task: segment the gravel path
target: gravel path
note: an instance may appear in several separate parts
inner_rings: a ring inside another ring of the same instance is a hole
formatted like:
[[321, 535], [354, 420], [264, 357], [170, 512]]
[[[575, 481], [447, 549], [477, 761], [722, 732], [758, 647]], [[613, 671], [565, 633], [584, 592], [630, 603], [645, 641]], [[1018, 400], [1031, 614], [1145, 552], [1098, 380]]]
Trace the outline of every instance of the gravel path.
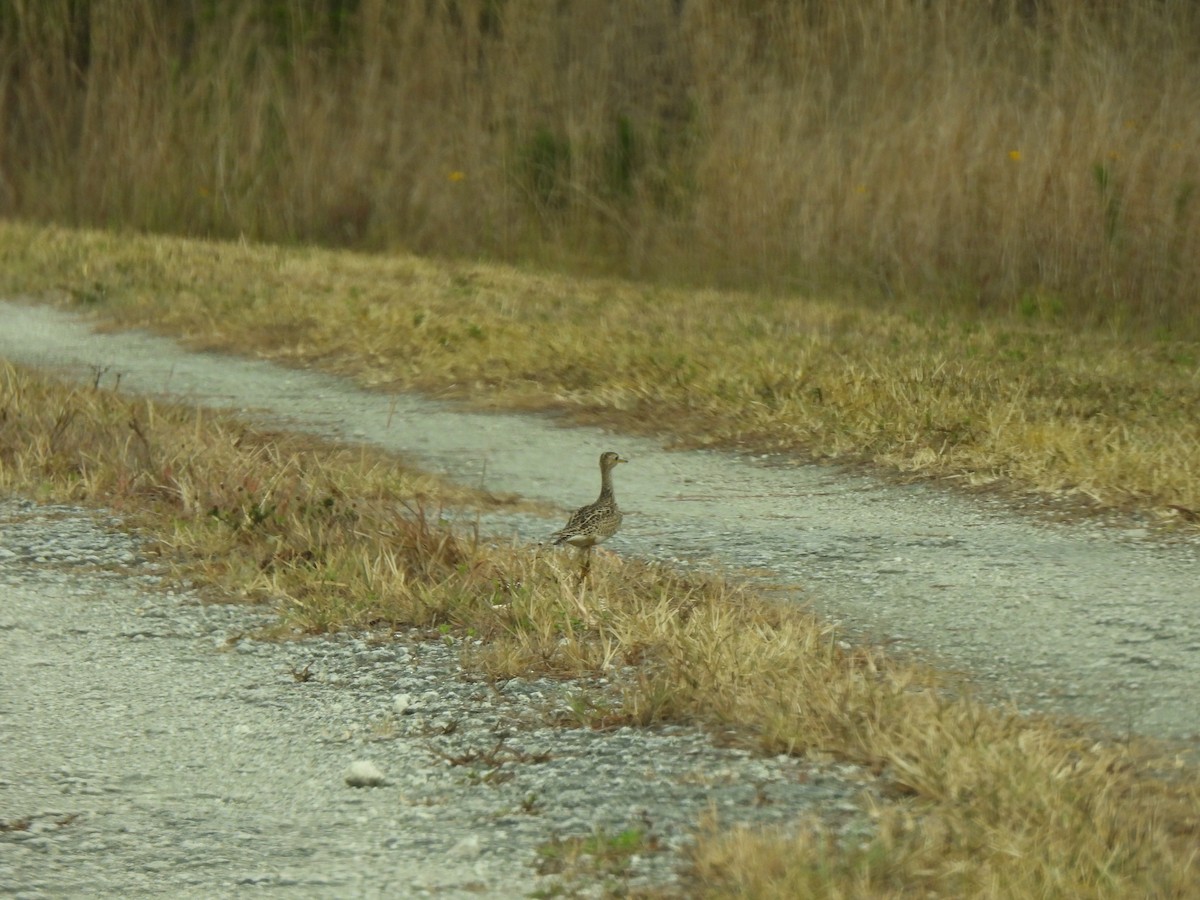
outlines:
[[[410, 455], [418, 464], [486, 488], [575, 506], [595, 498], [597, 454], [611, 447], [633, 461], [617, 471], [617, 492], [626, 515], [621, 533], [608, 545], [619, 552], [757, 571], [851, 632], [887, 642], [944, 666], [965, 671], [988, 696], [1014, 701], [1020, 708], [1091, 717], [1112, 729], [1192, 741], [1200, 739], [1200, 618], [1200, 542], [1193, 537], [1164, 544], [1141, 527], [1111, 527], [1097, 521], [1055, 525], [1014, 511], [999, 501], [961, 496], [924, 485], [896, 486], [818, 466], [796, 466], [779, 457], [754, 459], [724, 453], [663, 451], [656, 442], [584, 428], [561, 428], [549, 417], [476, 413], [419, 398], [362, 391], [343, 379], [222, 355], [187, 352], [171, 341], [137, 333], [95, 334], [82, 319], [49, 307], [0, 302], [0, 357], [49, 367], [91, 382], [94, 366], [107, 367], [124, 390], [164, 394], [250, 413], [261, 420], [353, 440], [367, 441]], [[484, 523], [527, 540], [540, 540], [562, 522], [508, 515]]]
[[[489, 685], [464, 676], [458, 646], [377, 634], [270, 644], [246, 636], [276, 618], [263, 607], [201, 604], [194, 596], [169, 592], [120, 522], [74, 508], [0, 500], [0, 895], [26, 898], [104, 896], [217, 897], [251, 886], [294, 897], [522, 897], [562, 882], [558, 874], [539, 875], [539, 847], [574, 837], [639, 827], [651, 845], [609, 883], [671, 887], [688, 835], [711, 807], [725, 824], [783, 822], [817, 814], [840, 829], [865, 830], [860, 801], [872, 782], [851, 766], [816, 765], [787, 758], [757, 759], [742, 751], [719, 749], [695, 729], [593, 731], [546, 727], [546, 717], [566, 708], [575, 684], [541, 680]], [[381, 771], [385, 784], [355, 789], [345, 782], [348, 768], [367, 761]], [[602, 878], [590, 876], [567, 886], [597, 894]]]
[[[563, 876], [546, 869], [539, 848], [595, 832], [643, 828], [649, 845], [614, 879], [629, 885], [674, 886], [687, 836], [711, 806], [725, 824], [793, 821], [814, 814], [852, 835], [868, 831], [859, 801], [875, 784], [855, 768], [765, 759], [718, 747], [694, 729], [600, 733], [546, 727], [547, 716], [567, 707], [574, 684], [517, 680], [495, 686], [470, 679], [458, 665], [462, 647], [381, 634], [269, 644], [247, 636], [275, 617], [263, 608], [208, 605], [169, 591], [118, 520], [67, 507], [42, 507], [11, 498], [0, 502], [0, 893], [15, 896], [225, 896], [247, 886], [287, 896], [521, 896], [553, 888]], [[897, 487], [827, 469], [714, 453], [667, 453], [650, 441], [555, 425], [548, 417], [479, 414], [417, 398], [374, 395], [339, 379], [258, 362], [182, 350], [169, 341], [138, 334], [95, 334], [77, 318], [46, 307], [0, 303], [0, 356], [91, 381], [95, 365], [121, 377], [121, 390], [163, 394], [244, 412], [266, 423], [380, 444], [469, 483], [575, 506], [595, 496], [595, 455], [611, 446], [634, 460], [617, 473], [626, 526], [612, 545], [617, 551], [758, 572], [845, 626], [968, 672], [984, 689], [1028, 707], [1090, 716], [1111, 727], [1192, 739], [1200, 729], [1200, 617], [1195, 616], [1200, 546], [1194, 539], [1162, 544], [1139, 528], [1046, 524], [994, 503], [919, 486]], [[538, 540], [562, 522], [512, 514], [485, 519], [484, 527]], [[385, 783], [369, 788], [349, 787], [346, 773], [356, 762], [376, 765]], [[598, 894], [607, 876], [593, 871], [568, 887]]]

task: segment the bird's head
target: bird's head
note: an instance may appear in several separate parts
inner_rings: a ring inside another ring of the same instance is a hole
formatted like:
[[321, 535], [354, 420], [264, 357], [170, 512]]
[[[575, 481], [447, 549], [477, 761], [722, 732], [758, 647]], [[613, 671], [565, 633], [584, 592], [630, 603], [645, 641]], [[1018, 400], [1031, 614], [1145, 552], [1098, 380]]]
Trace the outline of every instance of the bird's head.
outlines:
[[610, 470], [620, 463], [627, 463], [629, 460], [620, 457], [618, 453], [611, 451], [605, 451], [600, 458], [600, 464], [603, 470]]

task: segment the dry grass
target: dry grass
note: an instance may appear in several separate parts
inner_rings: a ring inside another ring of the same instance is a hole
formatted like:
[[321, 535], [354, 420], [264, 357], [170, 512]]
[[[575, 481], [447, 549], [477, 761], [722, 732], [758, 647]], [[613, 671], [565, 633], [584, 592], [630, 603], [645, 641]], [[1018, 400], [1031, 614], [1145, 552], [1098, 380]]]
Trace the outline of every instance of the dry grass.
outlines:
[[591, 726], [695, 721], [771, 753], [786, 752], [855, 761], [883, 775], [890, 790], [873, 808], [879, 836], [864, 846], [845, 844], [804, 823], [795, 837], [770, 833], [702, 834], [694, 862], [697, 892], [712, 896], [1189, 897], [1200, 888], [1195, 848], [1200, 831], [1200, 773], [1162, 749], [1086, 739], [1050, 722], [1014, 717], [951, 694], [933, 673], [898, 664], [872, 648], [843, 648], [826, 626], [801, 611], [767, 602], [717, 578], [688, 577], [660, 566], [597, 561], [591, 584], [577, 590], [573, 570], [563, 557], [522, 547], [492, 545], [423, 511], [450, 502], [493, 502], [420, 477], [367, 450], [332, 447], [290, 435], [260, 434], [225, 416], [131, 398], [103, 389], [68, 387], [7, 366], [0, 370], [0, 488], [55, 499], [83, 500], [120, 509], [146, 530], [182, 575], [219, 591], [279, 603], [286, 622], [312, 632], [383, 622], [394, 628], [435, 626], [482, 639], [463, 662], [496, 678], [533, 673], [575, 678], [605, 674], [617, 691], [596, 691], [580, 718]]
[[[126, 396], [104, 389], [65, 386], [45, 382], [5, 365], [0, 374], [0, 489], [42, 498], [99, 503], [117, 510], [160, 537], [159, 551], [202, 580], [251, 601], [282, 603], [286, 621], [311, 633], [393, 620], [418, 625], [446, 622], [445, 598], [428, 589], [452, 577], [474, 552], [470, 539], [438, 530], [439, 510], [450, 507], [515, 505], [515, 500], [460, 488], [410, 469], [366, 447], [337, 447], [297, 434], [256, 432], [228, 416]], [[397, 602], [408, 609], [402, 614], [391, 609]]]
[[722, 284], [847, 285], [880, 296], [929, 296], [968, 308], [1050, 303], [1078, 319], [1127, 317], [1194, 328], [1200, 241], [1200, 62], [1194, 52], [1200, 29], [1195, 5], [1161, 0], [950, 3], [760, 0], [587, 0], [554, 6], [538, 0], [461, 0], [437, 3], [216, 1], [208, 4], [164, 4], [143, 0], [50, 0], [0, 6], [0, 213], [43, 220], [221, 236], [548, 260], [641, 277], [658, 274]]
[[481, 264], [442, 263], [401, 255], [381, 256], [29, 227], [0, 223], [0, 292], [61, 293], [110, 322], [184, 336], [193, 344], [315, 365], [387, 388], [417, 388], [508, 407], [553, 407], [629, 429], [668, 432], [682, 443], [780, 451], [821, 459], [868, 463], [905, 476], [937, 476], [961, 485], [993, 486], [1112, 508], [1154, 510], [1164, 522], [1181, 521], [1200, 509], [1200, 343], [1068, 326], [1039, 308], [1020, 318], [903, 315], [864, 308], [849, 301], [668, 289], [608, 280], [581, 280]]

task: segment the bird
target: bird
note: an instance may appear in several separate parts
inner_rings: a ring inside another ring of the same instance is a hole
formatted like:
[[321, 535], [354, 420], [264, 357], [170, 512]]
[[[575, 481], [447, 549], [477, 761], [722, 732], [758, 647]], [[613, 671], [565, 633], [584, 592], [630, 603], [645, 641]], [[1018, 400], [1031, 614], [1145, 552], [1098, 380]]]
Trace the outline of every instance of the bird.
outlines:
[[598, 500], [578, 509], [572, 514], [564, 527], [550, 536], [553, 546], [568, 544], [581, 550], [583, 558], [580, 583], [590, 572], [591, 551], [594, 546], [613, 536], [619, 528], [623, 517], [615, 498], [612, 482], [612, 470], [617, 464], [629, 462], [616, 452], [606, 451], [600, 455], [601, 488]]

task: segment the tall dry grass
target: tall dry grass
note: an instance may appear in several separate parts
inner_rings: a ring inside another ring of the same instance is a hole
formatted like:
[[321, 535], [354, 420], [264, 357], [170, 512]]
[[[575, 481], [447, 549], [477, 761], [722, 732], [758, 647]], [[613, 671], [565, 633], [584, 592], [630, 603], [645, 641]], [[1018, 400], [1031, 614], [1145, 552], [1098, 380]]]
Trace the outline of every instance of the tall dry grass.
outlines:
[[963, 304], [1060, 308], [1071, 315], [1183, 325], [1191, 322], [1200, 278], [1200, 55], [1200, 12], [1178, 0], [934, 3], [882, 0], [790, 2], [786, 0], [586, 0], [562, 5], [530, 0], [444, 0], [440, 2], [196, 0], [182, 5], [139, 0], [5, 0], [0, 12], [0, 213], [31, 218], [217, 235], [533, 258], [622, 272], [746, 284], [852, 285], [883, 296], [932, 296]]

